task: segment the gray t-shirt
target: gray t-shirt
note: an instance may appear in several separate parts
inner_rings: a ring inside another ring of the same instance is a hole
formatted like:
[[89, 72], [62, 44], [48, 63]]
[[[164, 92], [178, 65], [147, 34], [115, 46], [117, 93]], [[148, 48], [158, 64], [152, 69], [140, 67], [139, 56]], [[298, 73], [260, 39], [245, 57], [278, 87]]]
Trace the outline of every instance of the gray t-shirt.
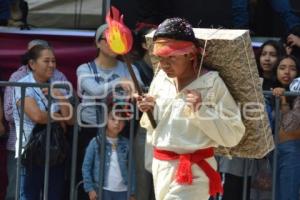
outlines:
[[[228, 158], [224, 156], [219, 156], [221, 157], [217, 157], [217, 159], [219, 166], [218, 168], [220, 173], [228, 173], [237, 176], [243, 177], [246, 169], [247, 169], [247, 175], [249, 176], [253, 176], [257, 171], [257, 162], [259, 162], [255, 159], [240, 158], [234, 157], [231, 159]], [[246, 168], [246, 160], [248, 160], [248, 167]]]
[[[115, 87], [119, 83], [122, 78], [132, 79], [125, 63], [118, 61], [115, 67], [108, 69], [102, 68], [101, 66], [97, 66], [97, 75], [99, 79], [99, 83], [95, 80], [95, 76], [93, 72], [86, 62], [77, 68], [78, 90], [79, 94], [82, 99], [82, 102], [79, 108], [79, 117], [78, 121], [82, 121], [89, 124], [96, 124], [96, 108], [95, 104], [97, 99], [104, 99]], [[143, 83], [141, 80], [140, 75], [136, 67], [133, 65], [133, 69], [139, 83], [143, 87]], [[99, 106], [102, 107], [102, 105]]]

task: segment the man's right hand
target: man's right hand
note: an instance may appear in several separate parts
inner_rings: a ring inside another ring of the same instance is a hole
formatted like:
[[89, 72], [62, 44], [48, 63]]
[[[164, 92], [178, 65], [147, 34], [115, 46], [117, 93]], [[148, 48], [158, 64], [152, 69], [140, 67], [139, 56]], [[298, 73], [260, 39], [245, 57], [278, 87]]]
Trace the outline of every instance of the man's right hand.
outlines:
[[142, 95], [142, 96], [135, 94], [137, 95], [134, 95], [135, 98], [137, 102], [137, 105], [140, 111], [142, 112], [146, 112], [150, 110], [152, 111], [155, 105], [155, 98], [152, 96], [145, 94], [147, 95]]

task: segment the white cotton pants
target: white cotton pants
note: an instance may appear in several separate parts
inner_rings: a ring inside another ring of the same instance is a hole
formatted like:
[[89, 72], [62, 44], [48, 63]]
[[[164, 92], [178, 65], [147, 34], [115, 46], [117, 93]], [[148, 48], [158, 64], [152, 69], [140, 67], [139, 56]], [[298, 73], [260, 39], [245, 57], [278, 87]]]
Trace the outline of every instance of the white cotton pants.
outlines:
[[[175, 174], [178, 164], [178, 160], [170, 161], [165, 161], [154, 158], [153, 159], [152, 169], [156, 200], [208, 200], [210, 196], [209, 195], [209, 181], [207, 176], [197, 164], [192, 164], [193, 182], [191, 185], [184, 185], [178, 184], [175, 180]], [[215, 158], [213, 157], [205, 160], [215, 169], [217, 168], [217, 164]]]

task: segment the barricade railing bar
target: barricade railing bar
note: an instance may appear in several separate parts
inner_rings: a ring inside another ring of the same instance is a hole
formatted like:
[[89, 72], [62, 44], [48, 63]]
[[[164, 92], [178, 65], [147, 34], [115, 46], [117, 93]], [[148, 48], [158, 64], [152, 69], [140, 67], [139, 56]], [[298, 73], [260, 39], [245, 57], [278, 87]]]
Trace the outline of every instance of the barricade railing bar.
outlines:
[[[17, 164], [15, 200], [20, 200], [20, 177], [21, 161], [20, 157], [22, 150], [22, 140], [24, 128], [24, 109], [25, 103], [24, 99], [26, 94], [26, 88], [32, 87], [43, 88], [48, 88], [49, 94], [51, 94], [51, 88], [57, 88], [71, 90], [70, 83], [66, 82], [66, 84], [60, 83], [53, 85], [49, 83], [31, 83], [0, 81], [0, 87], [18, 87], [21, 89], [20, 112], [20, 117], [19, 142], [19, 146]], [[77, 200], [77, 190], [83, 183], [83, 179], [76, 184], [76, 172], [77, 160], [78, 142], [78, 138], [79, 126], [77, 122], [78, 117], [75, 113], [74, 119], [72, 141], [70, 178], [69, 197], [70, 200]], [[52, 121], [50, 112], [48, 112], [48, 118], [51, 119], [47, 123], [46, 149], [45, 156], [45, 172], [43, 194], [43, 200], [48, 200], [49, 173], [49, 169], [50, 165], [49, 161], [50, 155], [50, 139], [51, 121]], [[98, 200], [102, 200], [102, 191], [104, 179], [104, 172], [105, 144], [105, 131], [103, 127], [98, 129], [98, 135], [102, 135], [101, 146], [101, 153], [100, 158], [101, 168], [100, 166], [101, 171], [99, 175], [99, 183]], [[130, 122], [130, 126], [129, 145], [130, 147], [129, 152], [128, 185], [128, 200], [130, 197], [130, 191], [132, 180], [131, 176], [133, 164], [133, 140], [135, 128], [134, 126], [135, 122], [135, 118], [133, 116]], [[72, 96], [74, 104], [74, 109], [78, 109], [77, 108], [80, 102], [75, 92], [72, 91]], [[50, 108], [53, 102], [53, 97], [47, 94], [48, 104], [48, 108]], [[104, 119], [100, 115], [104, 114], [100, 112], [96, 112], [100, 119]], [[105, 98], [99, 101], [105, 101]]]
[[[51, 90], [52, 88], [50, 83], [31, 83], [0, 81], [0, 87], [18, 87], [21, 89], [20, 112], [20, 121], [19, 136], [18, 134], [19, 139], [18, 144], [19, 148], [17, 154], [18, 154], [17, 163], [16, 181], [15, 200], [18, 200], [20, 197], [20, 179], [21, 161], [20, 157], [22, 150], [22, 144], [24, 128], [24, 110], [25, 102], [26, 88], [34, 87], [41, 88], [48, 88], [48, 90], [49, 94], [51, 94]], [[48, 117], [47, 126], [46, 144], [45, 161], [44, 187], [43, 188], [43, 199], [46, 200], [48, 199], [49, 173], [50, 143], [50, 137], [51, 121], [52, 121], [50, 112], [48, 112]], [[53, 88], [68, 89], [66, 90], [70, 89], [69, 84], [65, 84], [59, 83], [61, 84], [57, 84], [53, 85]], [[50, 108], [52, 104], [52, 95], [47, 95], [48, 103], [48, 108]], [[78, 128], [76, 128], [76, 124], [74, 124], [74, 136], [76, 136], [76, 130], [78, 130]], [[75, 145], [75, 149], [76, 147], [76, 143], [78, 142], [74, 142], [73, 150]], [[76, 151], [75, 153], [75, 161], [76, 163]], [[74, 174], [74, 169], [70, 171]], [[75, 139], [74, 140], [78, 138], [74, 137]], [[73, 158], [74, 156], [72, 156], [72, 160]], [[73, 177], [75, 176], [70, 176]]]
[[[274, 97], [275, 101], [274, 108], [274, 131], [273, 129], [275, 147], [273, 151], [269, 154], [273, 154], [272, 159], [272, 189], [271, 198], [272, 200], [276, 200], [276, 192], [277, 174], [277, 165], [278, 159], [277, 155], [278, 151], [277, 146], [279, 142], [279, 134], [281, 117], [280, 108], [280, 97], [278, 96], [274, 96], [273, 95], [272, 91], [263, 91], [264, 96], [267, 97]], [[248, 175], [249, 163], [249, 159], [246, 159], [244, 169], [243, 196], [243, 200], [247, 200], [247, 193]], [[295, 92], [287, 91], [282, 95], [287, 96], [300, 96], [300, 92]]]
[[[276, 192], [277, 174], [277, 159], [278, 159], [277, 155], [278, 151], [277, 146], [279, 142], [279, 134], [281, 117], [280, 108], [280, 97], [278, 96], [273, 96], [273, 95], [272, 91], [263, 91], [263, 93], [266, 98], [270, 97], [274, 97], [274, 106], [273, 110], [274, 114], [274, 127], [273, 134], [275, 146], [274, 150], [268, 154], [273, 154], [272, 157], [272, 185], [271, 198], [272, 200], [276, 200]], [[249, 166], [249, 161], [251, 161], [251, 159], [245, 159], [245, 162], [243, 172], [244, 172], [243, 177], [243, 195], [242, 200], [247, 200], [248, 185], [248, 181], [249, 171], [248, 172]], [[295, 92], [287, 91], [282, 95], [287, 96], [300, 96], [300, 92]], [[212, 198], [215, 200], [222, 200], [222, 196], [217, 196], [219, 197]], [[222, 177], [224, 180], [225, 178], [224, 173]]]
[[[20, 115], [19, 142], [19, 147], [18, 151], [16, 184], [15, 199], [16, 200], [20, 199], [20, 177], [21, 161], [20, 157], [22, 149], [22, 140], [24, 128], [24, 112], [26, 88], [31, 87], [48, 88], [50, 94], [52, 87], [50, 83], [26, 83], [14, 82], [0, 81], [0, 87], [19, 87], [21, 90]], [[78, 136], [79, 128], [76, 113], [73, 117], [75, 122], [73, 126], [71, 162], [69, 197], [70, 200], [77, 200], [77, 189], [83, 184], [83, 180], [76, 184], [76, 169], [78, 145]], [[272, 163], [272, 200], [276, 200], [276, 187], [277, 155], [277, 146], [279, 139], [279, 132], [281, 116], [280, 111], [280, 97], [274, 96], [275, 101], [274, 118], [275, 122], [274, 125], [274, 136], [275, 148], [272, 153]], [[47, 123], [47, 131], [46, 146], [45, 159], [46, 157], [45, 166], [45, 172], [43, 194], [43, 200], [48, 200], [49, 173], [50, 143], [50, 125], [52, 120], [50, 112], [48, 112], [49, 119]], [[128, 186], [127, 199], [130, 199], [131, 191], [131, 185], [133, 182], [132, 177], [133, 159], [133, 140], [135, 129], [135, 117], [132, 117], [130, 121], [129, 148]], [[102, 200], [103, 191], [102, 190], [104, 182], [104, 175], [105, 141], [106, 137], [104, 136], [105, 132], [105, 128], [99, 128], [97, 134], [103, 136], [101, 142], [101, 154], [100, 158], [101, 168], [100, 166], [101, 171], [99, 175], [99, 183], [98, 200]], [[248, 159], [246, 159], [244, 171], [243, 192], [243, 200], [247, 200], [248, 168], [249, 164]], [[72, 90], [74, 102], [74, 108], [77, 108], [79, 104], [79, 98]], [[300, 92], [291, 92], [289, 91], [284, 93], [284, 96], [300, 96]], [[54, 88], [59, 88], [70, 89], [68, 84], [55, 84]], [[49, 108], [51, 107], [53, 100], [53, 96], [47, 95]], [[266, 97], [273, 96], [272, 91], [265, 91], [263, 92]], [[96, 112], [99, 118], [104, 119], [100, 115], [104, 114], [100, 112]], [[218, 200], [222, 199], [222, 197], [217, 197]], [[134, 109], [133, 114], [137, 113]], [[135, 105], [133, 108], [136, 109]]]

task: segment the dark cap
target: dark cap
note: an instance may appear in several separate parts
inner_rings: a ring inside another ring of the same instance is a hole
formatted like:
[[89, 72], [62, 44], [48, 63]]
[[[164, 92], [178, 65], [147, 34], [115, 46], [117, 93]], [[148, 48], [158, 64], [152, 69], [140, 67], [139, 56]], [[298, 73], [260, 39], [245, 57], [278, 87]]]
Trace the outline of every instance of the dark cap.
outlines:
[[158, 27], [155, 33], [154, 34], [153, 40], [155, 41], [157, 38], [161, 37], [173, 39], [177, 40], [190, 41], [194, 43], [198, 46], [198, 42], [195, 36], [192, 26], [187, 20], [181, 18], [175, 17], [177, 18], [169, 18], [163, 21]]

